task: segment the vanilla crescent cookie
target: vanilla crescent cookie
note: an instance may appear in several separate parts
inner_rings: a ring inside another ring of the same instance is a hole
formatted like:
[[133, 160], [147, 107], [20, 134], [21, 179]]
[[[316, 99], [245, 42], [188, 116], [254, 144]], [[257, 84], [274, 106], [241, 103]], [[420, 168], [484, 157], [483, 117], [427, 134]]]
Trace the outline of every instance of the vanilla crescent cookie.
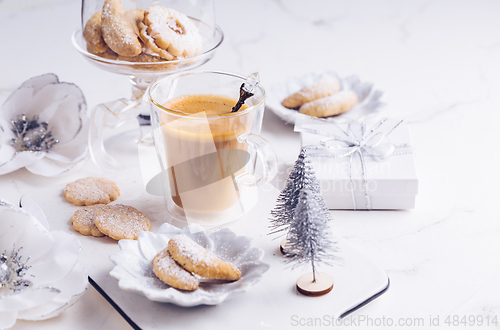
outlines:
[[138, 37], [138, 29], [133, 22], [130, 21], [130, 17], [127, 17], [122, 6], [121, 0], [105, 0], [101, 16], [102, 26], [102, 33], [104, 40], [108, 46], [110, 48], [116, 53], [123, 56], [134, 56], [139, 55], [142, 51], [142, 45]]
[[101, 10], [92, 15], [91, 17], [87, 22], [84, 28], [83, 32], [83, 36], [87, 43], [88, 50], [92, 53], [99, 54], [104, 53], [108, 48], [103, 38], [102, 34], [101, 15]]
[[137, 37], [139, 34], [138, 24], [143, 21], [144, 17], [145, 11], [144, 9], [125, 9], [124, 14], [125, 18], [132, 28]]
[[81, 206], [85, 205], [88, 206], [96, 204], [106, 204], [117, 199], [120, 194], [120, 191], [116, 183], [110, 180], [103, 178], [88, 177], [86, 178], [79, 179], [66, 185], [63, 191], [67, 201], [77, 206]]
[[340, 83], [338, 79], [334, 77], [329, 75], [325, 75], [315, 84], [306, 86], [297, 92], [289, 96], [282, 101], [282, 105], [287, 108], [297, 108], [308, 102], [331, 95], [338, 92], [340, 89]]
[[335, 94], [319, 99], [309, 102], [305, 104], [300, 107], [299, 112], [306, 115], [317, 117], [326, 117], [341, 114], [353, 108], [357, 104], [358, 98], [357, 94], [350, 90], [344, 90]]
[[233, 265], [218, 258], [186, 236], [184, 235], [176, 235], [169, 240], [168, 245], [168, 250], [174, 259], [176, 261], [184, 268], [189, 271], [201, 276], [212, 279], [226, 280], [235, 281], [241, 279], [241, 272]]
[[146, 10], [142, 24], [139, 24], [141, 40], [145, 43], [146, 48], [146, 52], [158, 54], [163, 58], [168, 60], [180, 58], [188, 58], [196, 55], [202, 50], [202, 39], [196, 26], [192, 20], [185, 15], [173, 9], [158, 5], [150, 7]]
[[97, 204], [98, 205], [88, 206], [83, 208], [76, 211], [71, 218], [72, 224], [74, 229], [83, 235], [87, 236], [91, 236], [100, 237], [105, 235], [96, 227], [94, 222], [96, 214], [95, 210], [108, 207], [107, 205]]
[[96, 209], [96, 214], [94, 222], [97, 228], [104, 234], [116, 240], [125, 239], [137, 239], [141, 231], [149, 231], [151, 226], [149, 219], [144, 214], [133, 207], [119, 204], [114, 204], [104, 208]]
[[100, 56], [100, 57], [112, 60], [117, 60], [118, 58], [118, 54], [114, 53], [109, 47], [102, 53], [95, 53], [91, 48], [87, 46], [87, 51], [92, 54]]
[[158, 253], [153, 260], [153, 270], [156, 276], [165, 283], [173, 287], [178, 289], [192, 291], [196, 290], [199, 286], [199, 280], [192, 274], [177, 264], [170, 254], [167, 248]]

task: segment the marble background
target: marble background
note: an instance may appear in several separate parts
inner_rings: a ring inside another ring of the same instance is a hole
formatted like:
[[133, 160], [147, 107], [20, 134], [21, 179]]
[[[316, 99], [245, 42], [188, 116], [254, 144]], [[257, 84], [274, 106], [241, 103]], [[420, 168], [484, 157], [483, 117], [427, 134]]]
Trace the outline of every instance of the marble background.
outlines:
[[[468, 1], [369, 1], [277, 1], [262, 0], [246, 1], [215, 0], [217, 22], [225, 33], [225, 39], [215, 58], [202, 68], [247, 73], [259, 71], [265, 87], [279, 84], [289, 77], [335, 69], [341, 76], [356, 74], [384, 92], [385, 114], [405, 118], [411, 125], [420, 184], [416, 210], [364, 212], [333, 211], [335, 231], [385, 269], [391, 279], [391, 287], [387, 293], [355, 314], [383, 318], [423, 318], [428, 326], [430, 317], [440, 316], [441, 327], [447, 315], [497, 317], [499, 324], [480, 327], [460, 324], [463, 328], [500, 329], [500, 238], [498, 133], [500, 122], [500, 1]], [[128, 96], [129, 86], [125, 77], [98, 70], [85, 61], [72, 47], [69, 36], [79, 23], [80, 1], [44, 0], [51, 5], [47, 10], [29, 11], [20, 1], [2, 0], [0, 4], [0, 101], [27, 78], [49, 72], [57, 73], [62, 81], [74, 82], [83, 90], [90, 108], [101, 102]], [[57, 318], [41, 323], [18, 322], [16, 329], [48, 328], [55, 329], [122, 329], [128, 327], [94, 290], [90, 290], [81, 301]], [[93, 164], [89, 163], [81, 171], [66, 177], [51, 179], [34, 176], [23, 169], [0, 177], [0, 196], [16, 203], [21, 195], [36, 188], [64, 182], [98, 172]], [[273, 144], [281, 162], [290, 163], [295, 160], [300, 148], [299, 136], [272, 113], [266, 112], [262, 135]], [[304, 309], [303, 317], [322, 317]]]

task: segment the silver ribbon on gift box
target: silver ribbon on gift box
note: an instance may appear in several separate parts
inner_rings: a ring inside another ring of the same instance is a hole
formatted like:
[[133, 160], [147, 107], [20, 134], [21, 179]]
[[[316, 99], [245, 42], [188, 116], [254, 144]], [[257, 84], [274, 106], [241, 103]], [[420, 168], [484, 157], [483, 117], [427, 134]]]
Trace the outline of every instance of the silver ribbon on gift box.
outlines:
[[409, 154], [413, 152], [411, 146], [407, 144], [395, 145], [388, 137], [404, 120], [399, 120], [384, 118], [377, 122], [371, 129], [367, 129], [367, 123], [351, 123], [343, 125], [338, 125], [332, 122], [328, 122], [322, 119], [306, 116], [301, 116], [296, 120], [294, 130], [297, 132], [305, 132], [320, 135], [326, 137], [320, 141], [319, 145], [311, 145], [303, 146], [306, 150], [308, 156], [315, 157], [340, 158], [349, 157], [349, 177], [354, 210], [358, 209], [356, 206], [353, 173], [353, 161], [356, 156], [360, 158], [362, 180], [364, 188], [364, 195], [366, 203], [366, 209], [371, 210], [370, 197], [368, 193], [368, 182], [366, 166], [367, 156], [376, 161], [384, 160], [394, 155], [398, 155]]

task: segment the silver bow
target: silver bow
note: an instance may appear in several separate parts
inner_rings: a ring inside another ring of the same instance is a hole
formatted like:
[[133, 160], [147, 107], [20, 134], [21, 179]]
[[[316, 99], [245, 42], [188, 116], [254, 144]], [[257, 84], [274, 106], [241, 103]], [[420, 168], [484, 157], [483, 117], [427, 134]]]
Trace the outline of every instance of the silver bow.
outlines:
[[327, 137], [321, 140], [319, 145], [302, 146], [308, 151], [308, 155], [314, 157], [321, 157], [338, 158], [349, 157], [349, 176], [354, 209], [356, 210], [353, 173], [353, 160], [356, 155], [359, 156], [366, 203], [366, 209], [371, 210], [371, 205], [367, 187], [366, 156], [376, 160], [381, 160], [391, 156], [412, 153], [412, 147], [406, 144], [398, 145], [394, 145], [388, 136], [404, 121], [384, 118], [379, 121], [369, 130], [366, 129], [366, 123], [351, 123], [346, 125], [340, 126], [334, 123], [316, 118], [305, 116], [300, 116], [295, 123], [295, 131], [311, 133]]

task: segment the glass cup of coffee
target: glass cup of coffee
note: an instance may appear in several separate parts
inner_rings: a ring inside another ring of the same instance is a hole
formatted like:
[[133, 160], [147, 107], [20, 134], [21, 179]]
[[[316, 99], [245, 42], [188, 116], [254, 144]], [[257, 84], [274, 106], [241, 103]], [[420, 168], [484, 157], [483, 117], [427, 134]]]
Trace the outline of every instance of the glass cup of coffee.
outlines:
[[205, 227], [217, 226], [236, 220], [253, 207], [257, 201], [257, 186], [270, 181], [277, 173], [277, 157], [269, 143], [258, 135], [261, 129], [265, 105], [265, 90], [258, 84], [252, 95], [237, 112], [231, 112], [239, 99], [240, 87], [248, 78], [235, 74], [211, 71], [207, 72], [183, 73], [170, 76], [159, 80], [149, 87], [147, 95], [150, 106], [154, 143], [161, 167], [161, 173], [155, 177], [156, 184], [161, 187], [172, 222], [197, 223]]

